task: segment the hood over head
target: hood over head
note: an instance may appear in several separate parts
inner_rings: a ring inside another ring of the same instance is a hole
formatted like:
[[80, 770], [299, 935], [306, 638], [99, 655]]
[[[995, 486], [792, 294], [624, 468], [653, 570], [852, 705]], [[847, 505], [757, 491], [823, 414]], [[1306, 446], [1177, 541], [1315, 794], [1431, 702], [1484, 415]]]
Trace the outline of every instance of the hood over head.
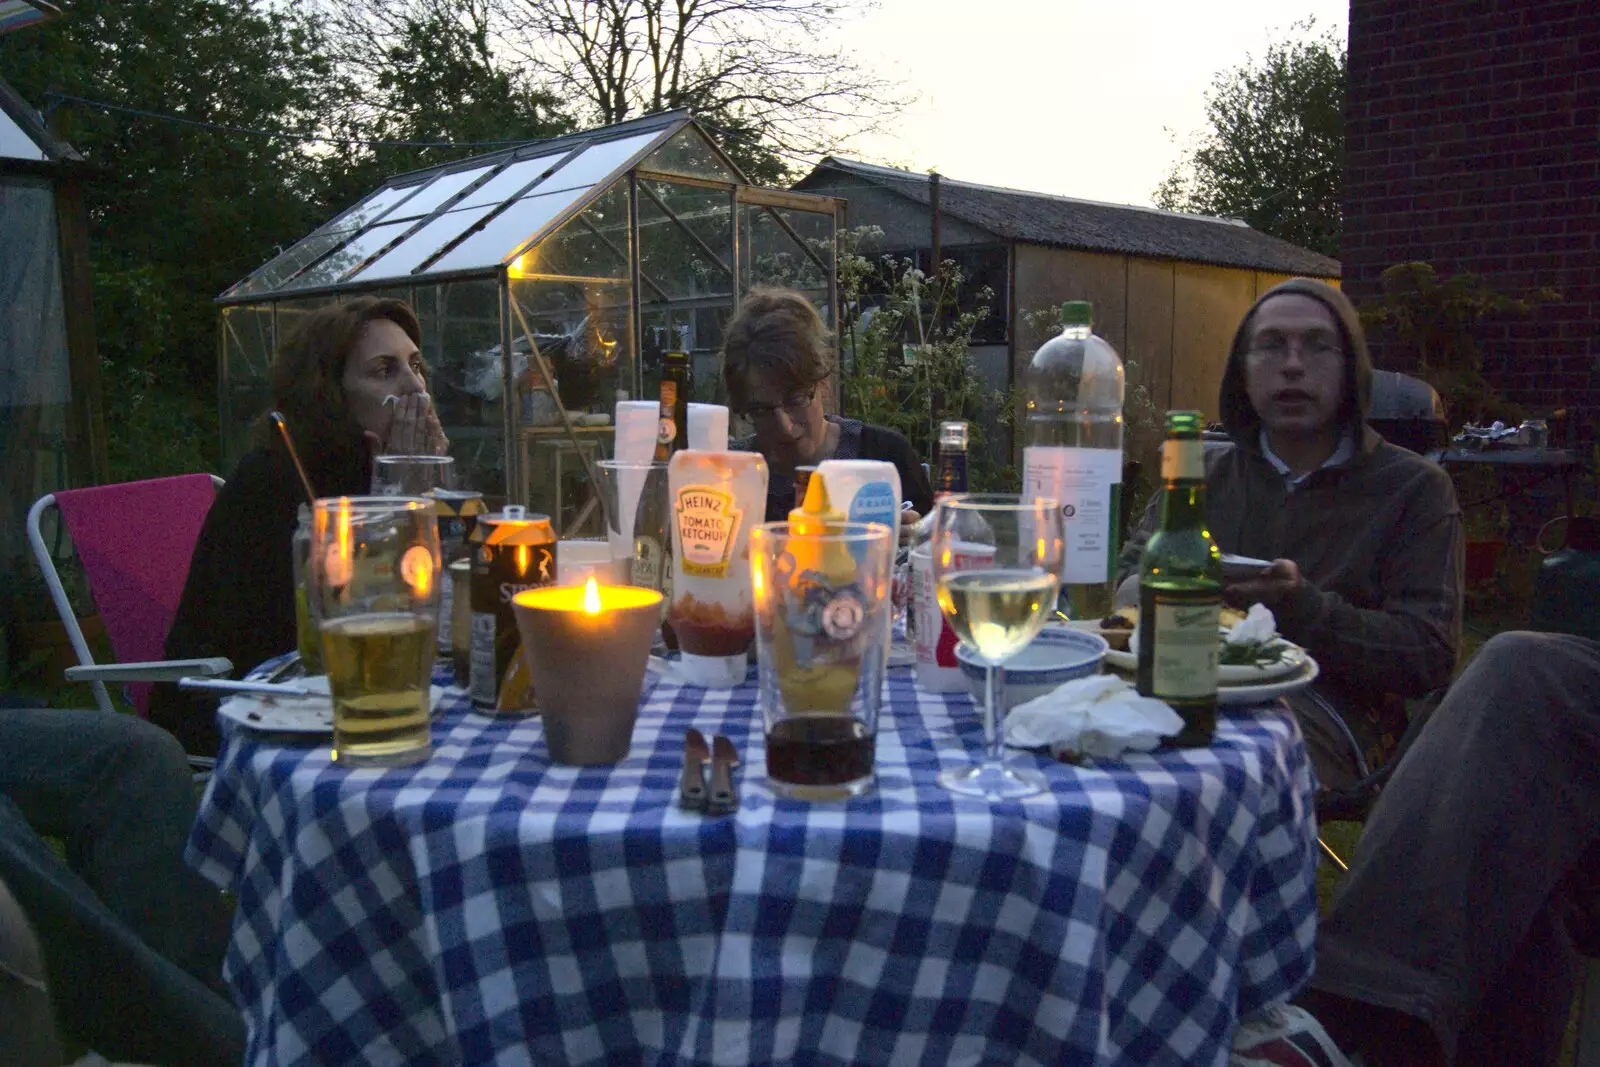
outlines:
[[1354, 305], [1340, 290], [1323, 282], [1304, 278], [1295, 278], [1275, 286], [1258, 298], [1243, 318], [1235, 334], [1220, 389], [1219, 402], [1220, 422], [1236, 443], [1253, 449], [1256, 444], [1261, 423], [1247, 392], [1245, 358], [1252, 322], [1261, 305], [1276, 296], [1294, 294], [1307, 296], [1320, 302], [1330, 310], [1340, 330], [1346, 355], [1345, 399], [1344, 408], [1346, 423], [1354, 432], [1358, 444], [1364, 441], [1363, 431], [1370, 405], [1373, 370], [1368, 346]]

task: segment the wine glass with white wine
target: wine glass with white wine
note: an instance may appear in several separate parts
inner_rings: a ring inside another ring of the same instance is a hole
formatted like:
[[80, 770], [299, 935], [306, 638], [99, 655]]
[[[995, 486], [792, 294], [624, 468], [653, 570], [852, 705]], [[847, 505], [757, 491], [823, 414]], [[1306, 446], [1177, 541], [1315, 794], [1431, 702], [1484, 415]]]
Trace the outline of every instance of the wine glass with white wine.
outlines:
[[985, 719], [986, 752], [982, 763], [940, 773], [939, 782], [954, 792], [996, 800], [1021, 798], [1046, 789], [1045, 777], [1035, 769], [1006, 765], [1004, 754], [1004, 664], [1037, 636], [1054, 611], [1065, 550], [1060, 508], [1054, 499], [1011, 495], [957, 495], [944, 498], [936, 506], [931, 552], [940, 608], [957, 636], [986, 664]]

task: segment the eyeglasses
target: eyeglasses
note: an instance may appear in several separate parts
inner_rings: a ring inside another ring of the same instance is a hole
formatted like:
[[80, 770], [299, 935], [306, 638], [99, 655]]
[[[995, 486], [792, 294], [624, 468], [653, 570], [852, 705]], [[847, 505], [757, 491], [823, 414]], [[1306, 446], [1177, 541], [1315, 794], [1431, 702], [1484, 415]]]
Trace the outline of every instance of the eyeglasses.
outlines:
[[1245, 353], [1249, 364], [1256, 367], [1279, 366], [1285, 362], [1291, 350], [1298, 352], [1302, 362], [1309, 364], [1326, 364], [1342, 359], [1344, 354], [1341, 346], [1335, 342], [1321, 337], [1312, 337], [1295, 344], [1281, 338], [1255, 344]]
[[779, 405], [747, 405], [743, 413], [752, 421], [769, 421], [775, 418], [780, 408], [793, 419], [801, 418], [811, 406], [816, 396], [818, 387], [814, 385], [804, 392], [793, 394]]

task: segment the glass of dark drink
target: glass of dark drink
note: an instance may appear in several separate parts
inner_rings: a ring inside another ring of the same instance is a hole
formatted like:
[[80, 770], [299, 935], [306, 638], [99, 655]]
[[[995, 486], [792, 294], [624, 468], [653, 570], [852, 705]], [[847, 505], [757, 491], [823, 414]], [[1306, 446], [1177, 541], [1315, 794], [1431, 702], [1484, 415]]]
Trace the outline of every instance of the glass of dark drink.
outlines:
[[888, 526], [876, 523], [851, 523], [834, 514], [803, 515], [797, 509], [790, 522], [766, 524], [752, 531], [750, 544], [760, 699], [765, 724], [767, 777], [771, 788], [780, 795], [807, 801], [838, 801], [862, 794], [873, 786], [875, 738], [892, 616], [891, 586], [895, 536]]

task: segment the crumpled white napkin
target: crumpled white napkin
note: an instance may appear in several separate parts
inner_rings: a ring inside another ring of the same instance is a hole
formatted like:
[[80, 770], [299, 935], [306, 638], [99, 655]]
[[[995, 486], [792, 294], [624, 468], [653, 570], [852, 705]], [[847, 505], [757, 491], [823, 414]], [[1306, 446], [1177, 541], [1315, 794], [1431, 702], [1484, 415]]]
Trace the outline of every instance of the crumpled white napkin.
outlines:
[[1127, 751], [1149, 752], [1158, 747], [1162, 738], [1178, 734], [1184, 721], [1165, 702], [1139, 695], [1132, 685], [1113, 675], [1097, 675], [1067, 682], [1047, 694], [1012, 708], [1005, 719], [1006, 744], [1021, 748], [1049, 748], [1055, 756], [1070, 754], [1106, 759], [1118, 758]]
[[1224, 643], [1231, 645], [1267, 644], [1276, 636], [1276, 622], [1273, 614], [1264, 604], [1256, 603], [1250, 607], [1245, 618], [1234, 624], [1224, 638]]

